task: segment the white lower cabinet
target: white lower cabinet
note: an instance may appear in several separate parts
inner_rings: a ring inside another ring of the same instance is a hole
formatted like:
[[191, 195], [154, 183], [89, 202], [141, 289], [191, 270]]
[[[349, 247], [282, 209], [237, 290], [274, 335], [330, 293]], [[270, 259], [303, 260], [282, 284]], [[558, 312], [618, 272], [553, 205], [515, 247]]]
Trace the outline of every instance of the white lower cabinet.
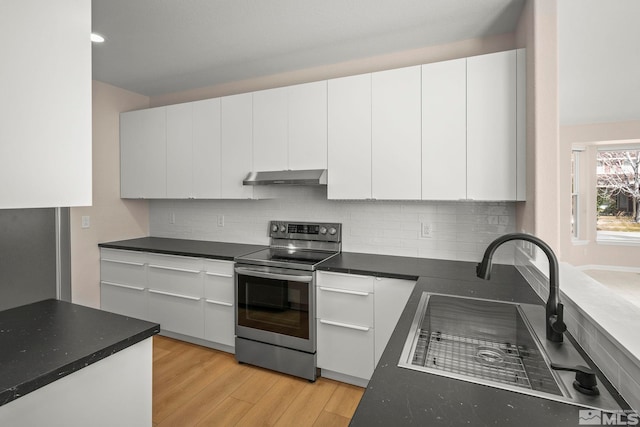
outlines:
[[328, 272], [317, 272], [317, 291], [318, 367], [322, 368], [324, 376], [363, 386], [369, 380], [414, 287], [414, 281]]
[[235, 345], [234, 291], [233, 262], [221, 261], [205, 260], [204, 295], [204, 339], [232, 347]]
[[101, 249], [101, 279], [100, 283], [101, 307], [104, 310], [127, 316], [145, 320], [148, 319], [146, 291], [146, 263], [145, 254], [137, 252], [105, 249]]
[[214, 347], [228, 350], [234, 346], [234, 299], [233, 262], [189, 257], [110, 249], [102, 248], [101, 253], [101, 308], [116, 313], [159, 323], [163, 332], [173, 333], [196, 339], [199, 344], [210, 344]]

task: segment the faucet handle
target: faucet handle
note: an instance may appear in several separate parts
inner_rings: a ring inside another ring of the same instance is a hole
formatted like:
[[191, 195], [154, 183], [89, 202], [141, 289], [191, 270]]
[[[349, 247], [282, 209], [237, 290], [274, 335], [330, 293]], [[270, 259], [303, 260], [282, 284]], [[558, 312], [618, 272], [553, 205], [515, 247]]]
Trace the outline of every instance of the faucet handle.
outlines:
[[564, 307], [562, 303], [558, 303], [557, 306], [556, 314], [552, 315], [549, 319], [549, 323], [552, 329], [557, 333], [561, 334], [567, 331], [567, 327], [563, 320], [563, 315]]
[[599, 391], [597, 385], [596, 373], [588, 367], [580, 365], [574, 366], [569, 366], [551, 362], [550, 365], [551, 369], [558, 370], [571, 371], [576, 373], [573, 385], [575, 389], [581, 393], [589, 395], [598, 395]]

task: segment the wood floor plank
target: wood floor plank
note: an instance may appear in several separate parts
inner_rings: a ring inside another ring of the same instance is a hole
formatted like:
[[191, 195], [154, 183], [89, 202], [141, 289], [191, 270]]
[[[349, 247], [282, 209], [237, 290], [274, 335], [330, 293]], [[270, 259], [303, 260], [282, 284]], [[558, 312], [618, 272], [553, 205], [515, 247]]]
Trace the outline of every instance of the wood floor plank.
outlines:
[[362, 396], [364, 389], [324, 378], [320, 378], [314, 383], [291, 376], [245, 364], [239, 364], [231, 354], [165, 337], [154, 336], [153, 379], [153, 427], [184, 426], [245, 426], [276, 425], [280, 427], [293, 426], [297, 427], [308, 426], [325, 427], [347, 426]]
[[287, 376], [281, 376], [265, 396], [250, 409], [244, 417], [240, 419], [236, 426], [246, 426], [250, 427], [261, 426], [273, 426], [293, 401], [297, 395], [301, 392], [305, 385], [306, 380], [296, 378]]
[[255, 367], [252, 367], [252, 374], [250, 378], [231, 395], [235, 398], [253, 404], [257, 403], [269, 390], [278, 380], [279, 376], [270, 371]]
[[240, 364], [236, 369], [227, 370], [195, 395], [191, 395], [187, 402], [181, 405], [159, 423], [159, 427], [181, 427], [194, 426], [209, 414], [218, 405], [231, 395], [239, 386], [251, 376], [251, 368]]
[[253, 405], [245, 401], [237, 399], [233, 397], [228, 397], [211, 411], [197, 423], [197, 427], [234, 426], [246, 413]]
[[346, 427], [350, 424], [350, 419], [334, 413], [326, 411], [322, 411], [313, 425], [313, 427]]
[[337, 384], [333, 381], [327, 380], [319, 377], [315, 383], [309, 383], [304, 386], [303, 390], [299, 393], [291, 404], [277, 421], [275, 426], [282, 427], [296, 426], [300, 427], [307, 426], [312, 426], [337, 388]]
[[355, 386], [348, 384], [340, 383], [323, 410], [340, 415], [346, 418], [351, 418], [361, 399], [364, 392], [363, 388]]

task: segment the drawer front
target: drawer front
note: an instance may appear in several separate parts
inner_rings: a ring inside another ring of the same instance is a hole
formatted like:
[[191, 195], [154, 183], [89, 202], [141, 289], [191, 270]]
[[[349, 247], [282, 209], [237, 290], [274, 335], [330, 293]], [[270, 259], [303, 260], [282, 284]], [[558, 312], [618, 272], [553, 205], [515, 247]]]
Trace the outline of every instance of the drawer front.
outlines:
[[321, 319], [363, 326], [374, 327], [374, 294], [362, 291], [346, 290], [335, 288], [319, 286], [316, 293], [317, 299], [317, 308], [318, 312], [317, 317]]
[[189, 296], [200, 298], [203, 296], [203, 283], [202, 260], [182, 257], [159, 257], [155, 255], [150, 256], [147, 275], [149, 289]]
[[230, 303], [234, 303], [234, 263], [221, 261], [205, 260], [204, 287], [204, 294], [205, 298], [211, 300], [219, 302]]
[[234, 309], [233, 305], [227, 305], [217, 302], [213, 302], [209, 300], [204, 300], [204, 314], [205, 318], [204, 333], [204, 339], [232, 347], [235, 346], [235, 336]]
[[135, 286], [146, 287], [147, 278], [146, 277], [146, 258], [144, 253], [138, 253], [127, 251], [109, 250], [101, 249], [100, 274], [101, 280], [116, 283]]
[[149, 290], [148, 297], [149, 320], [159, 323], [162, 330], [169, 331], [203, 339], [204, 333], [204, 317], [202, 300], [183, 295], [175, 294], [161, 293], [162, 291]]
[[318, 349], [317, 353], [318, 367], [340, 373], [364, 379], [369, 380], [374, 370], [374, 331], [372, 327], [365, 330], [354, 329], [348, 325], [343, 326], [331, 324], [318, 320]]
[[229, 278], [228, 277], [214, 276], [205, 273], [204, 280], [204, 297], [211, 300], [229, 303], [234, 303], [234, 281], [233, 277]]
[[228, 261], [215, 260], [207, 259], [203, 259], [204, 267], [204, 271], [213, 274], [220, 275], [226, 277], [233, 277], [234, 271], [234, 262]]
[[147, 320], [148, 316], [147, 311], [147, 299], [145, 290], [141, 287], [136, 287], [101, 281], [100, 289], [101, 301], [101, 309], [130, 317]]
[[367, 276], [347, 274], [328, 272], [317, 272], [317, 286], [335, 288], [362, 292], [373, 293], [374, 291], [373, 276]]

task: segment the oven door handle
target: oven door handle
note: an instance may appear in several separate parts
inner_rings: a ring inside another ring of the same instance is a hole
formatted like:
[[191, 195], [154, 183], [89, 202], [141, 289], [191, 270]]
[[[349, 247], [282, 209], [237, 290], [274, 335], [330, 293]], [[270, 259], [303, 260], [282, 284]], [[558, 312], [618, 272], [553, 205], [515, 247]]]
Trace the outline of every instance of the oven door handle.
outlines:
[[249, 268], [241, 267], [236, 267], [235, 270], [236, 273], [250, 276], [264, 278], [268, 279], [283, 280], [289, 280], [293, 281], [311, 283], [314, 277], [310, 275], [296, 275], [280, 274], [272, 273], [261, 271], [254, 270]]

